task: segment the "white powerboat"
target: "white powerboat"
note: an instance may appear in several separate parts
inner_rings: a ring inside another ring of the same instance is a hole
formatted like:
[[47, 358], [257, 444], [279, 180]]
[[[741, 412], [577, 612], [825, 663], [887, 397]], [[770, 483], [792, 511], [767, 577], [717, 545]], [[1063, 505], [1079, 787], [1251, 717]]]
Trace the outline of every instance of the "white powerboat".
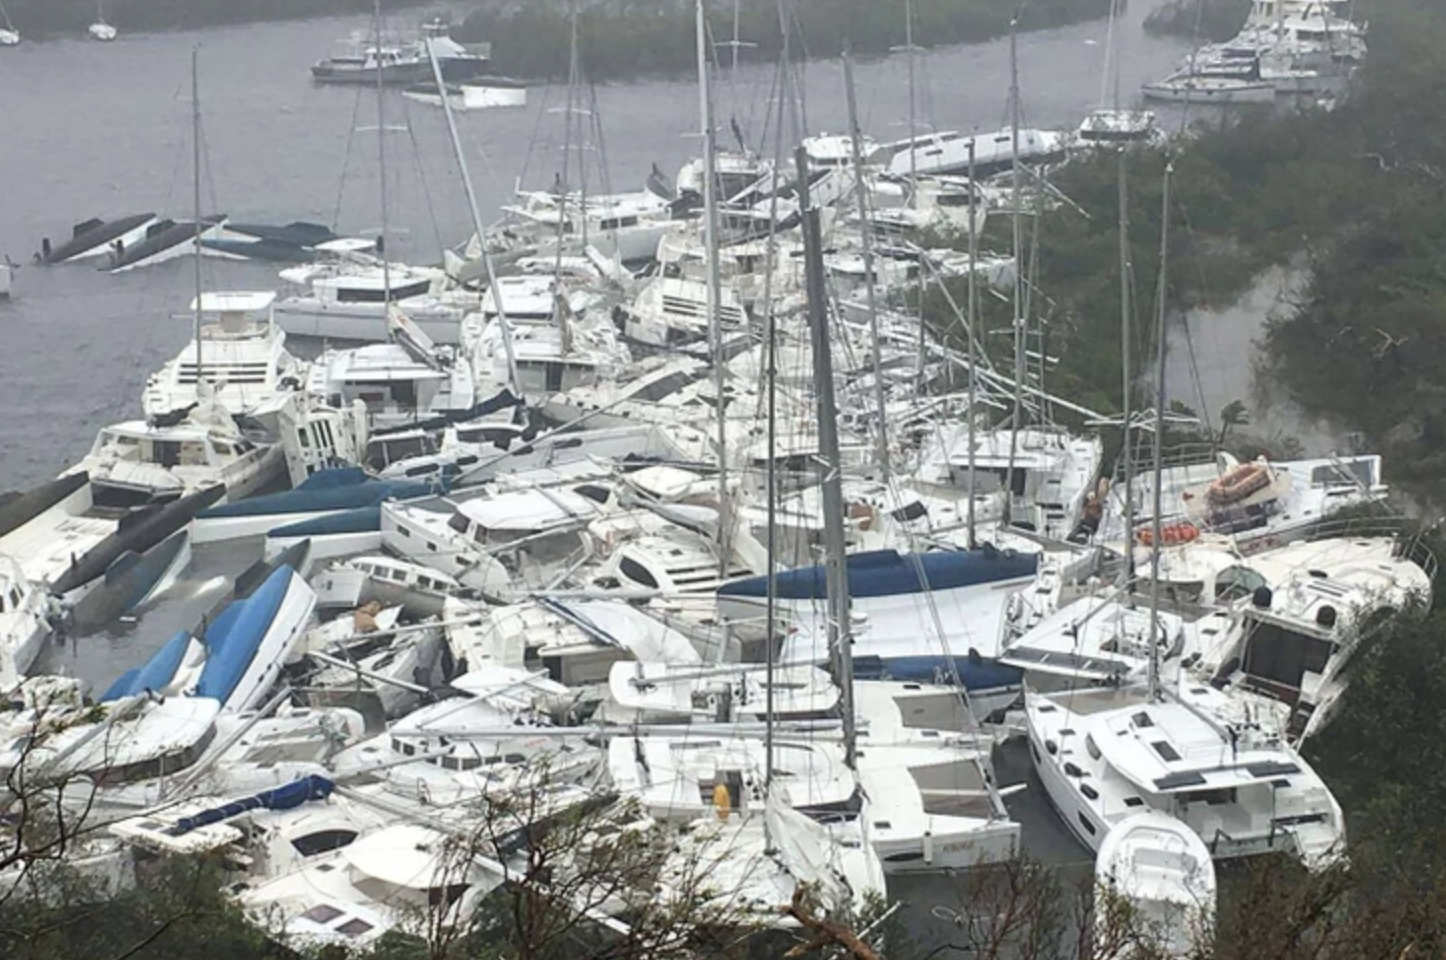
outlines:
[[479, 304], [477, 294], [449, 290], [446, 274], [440, 270], [389, 263], [384, 271], [379, 259], [352, 252], [345, 258], [282, 269], [279, 276], [288, 283], [305, 291], [283, 298], [275, 307], [276, 323], [291, 336], [359, 342], [383, 342], [391, 338], [388, 304], [405, 315], [434, 343], [453, 346], [460, 342], [462, 319]]
[[336, 408], [347, 408], [359, 401], [365, 405], [372, 431], [405, 426], [440, 416], [464, 415], [472, 411], [477, 400], [470, 363], [450, 348], [439, 347], [395, 306], [388, 322], [394, 342], [371, 344], [353, 349], [325, 351], [311, 366], [306, 389], [311, 396]]
[[208, 486], [225, 485], [227, 501], [241, 500], [286, 473], [285, 457], [280, 444], [255, 440], [241, 433], [228, 413], [209, 401], [198, 403], [177, 422], [129, 421], [102, 428], [89, 454], [66, 473], [88, 472], [98, 503], [114, 506], [149, 504], [172, 501]]
[[285, 333], [274, 325], [272, 312], [275, 294], [270, 292], [207, 292], [191, 304], [191, 311], [200, 313], [200, 341], [191, 341], [178, 355], [149, 378], [142, 396], [142, 409], [147, 417], [163, 416], [195, 402], [202, 381], [214, 402], [233, 415], [244, 415], [275, 400], [276, 395], [300, 389], [305, 379], [305, 365], [285, 350]]
[[0, 555], [0, 690], [8, 694], [26, 673], [40, 651], [42, 643], [52, 632], [49, 616], [51, 609], [47, 593], [26, 577], [19, 564], [8, 556]]

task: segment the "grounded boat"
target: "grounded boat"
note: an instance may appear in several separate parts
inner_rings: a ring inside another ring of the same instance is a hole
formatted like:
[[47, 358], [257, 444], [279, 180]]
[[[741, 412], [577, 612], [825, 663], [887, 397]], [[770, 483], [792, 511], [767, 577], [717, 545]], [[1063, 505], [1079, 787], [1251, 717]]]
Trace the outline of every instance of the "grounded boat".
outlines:
[[166, 503], [211, 486], [223, 486], [227, 500], [240, 500], [285, 474], [285, 458], [281, 447], [273, 443], [259, 443], [242, 433], [224, 410], [211, 403], [194, 405], [178, 422], [132, 421], [102, 428], [91, 451], [71, 472], [88, 472], [99, 504], [121, 507]]
[[285, 334], [273, 323], [274, 292], [206, 292], [191, 304], [192, 314], [200, 317], [199, 340], [194, 340], [148, 380], [142, 398], [142, 408], [147, 417], [163, 416], [194, 403], [202, 390], [233, 416], [246, 414], [275, 401], [277, 395], [301, 389], [305, 376], [305, 367], [285, 349]]
[[[973, 145], [975, 177], [986, 177], [1009, 168], [1014, 164], [1016, 131], [1007, 127], [991, 134], [967, 135], [953, 131], [927, 134], [890, 144], [885, 148], [894, 151], [885, 171], [892, 176], [936, 176], [968, 173], [970, 169], [970, 150]], [[1037, 129], [1019, 129], [1017, 133], [1019, 162], [1023, 164], [1041, 164], [1055, 162], [1065, 157], [1069, 139], [1064, 133]]]

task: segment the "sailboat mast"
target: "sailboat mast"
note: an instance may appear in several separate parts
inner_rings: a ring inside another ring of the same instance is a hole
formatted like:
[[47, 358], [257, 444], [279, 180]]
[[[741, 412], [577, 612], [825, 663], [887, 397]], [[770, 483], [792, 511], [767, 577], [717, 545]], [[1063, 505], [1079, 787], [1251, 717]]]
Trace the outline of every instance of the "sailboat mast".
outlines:
[[877, 437], [877, 456], [882, 478], [887, 481], [891, 475], [879, 329], [875, 287], [874, 256], [869, 215], [868, 190], [862, 156], [861, 138], [850, 49], [846, 46], [843, 57], [852, 159], [855, 177], [855, 192], [861, 231], [862, 254], [864, 265], [866, 298], [873, 355], [874, 393], [878, 420]]
[[727, 371], [723, 356], [723, 334], [720, 312], [721, 286], [717, 229], [716, 134], [713, 113], [707, 44], [707, 24], [703, 0], [695, 0], [697, 60], [704, 160], [704, 227], [707, 262], [707, 306], [717, 405], [717, 432], [719, 523], [719, 576], [726, 576], [729, 566], [729, 535], [731, 519], [728, 484], [727, 457], [727, 428], [725, 394]]
[[378, 134], [378, 161], [380, 185], [380, 231], [378, 239], [378, 251], [381, 255], [383, 283], [383, 324], [385, 339], [390, 340], [390, 309], [392, 292], [390, 278], [390, 252], [386, 238], [388, 231], [388, 206], [385, 139], [386, 135], [384, 75], [382, 54], [383, 26], [381, 0], [374, 0], [376, 79]]
[[805, 253], [807, 299], [819, 424], [819, 452], [825, 532], [828, 641], [841, 691], [840, 703], [844, 739], [845, 761], [852, 769], [856, 761], [857, 739], [853, 687], [853, 667], [851, 650], [850, 607], [846, 560], [847, 546], [843, 525], [844, 506], [841, 483], [840, 449], [828, 322], [821, 229], [818, 210], [813, 208], [809, 197], [807, 152], [801, 146], [795, 154]]
[[511, 390], [520, 399], [525, 399], [518, 371], [511, 330], [502, 300], [502, 290], [498, 284], [494, 264], [487, 245], [478, 202], [463, 149], [461, 145], [449, 96], [434, 48], [429, 37], [425, 45], [441, 104], [455, 158], [460, 172], [474, 233], [478, 240], [489, 288], [493, 294], [494, 307], [501, 328], [502, 340], [507, 361]]
[[967, 514], [967, 547], [972, 550], [976, 547], [976, 516], [975, 493], [976, 486], [977, 358], [976, 344], [978, 311], [977, 288], [978, 228], [977, 217], [976, 156], [976, 139], [971, 138], [968, 145], [969, 213], [967, 300], [966, 304], [969, 375], [967, 414]]
[[201, 397], [203, 376], [202, 359], [202, 279], [201, 258], [202, 254], [201, 191], [201, 112], [199, 96], [199, 47], [193, 47], [191, 65], [193, 101], [192, 121], [193, 147], [193, 225], [195, 302], [193, 314], [197, 400]]
[[[767, 502], [766, 550], [767, 554], [766, 641], [765, 648], [767, 685], [765, 709], [765, 786], [771, 786], [774, 770], [773, 725], [775, 709], [774, 688], [775, 666], [774, 629], [777, 619], [777, 462], [772, 452], [776, 449], [777, 425], [777, 332], [773, 285], [777, 254], [779, 190], [772, 189], [769, 202], [769, 230], [766, 248], [767, 262], [761, 302], [765, 310], [768, 455], [766, 468]], [[781, 178], [785, 157], [784, 146], [784, 103], [791, 91], [791, 32], [783, 20], [784, 28], [778, 78], [779, 103], [775, 118], [774, 159], [772, 177]]]
[[1133, 339], [1132, 328], [1131, 277], [1132, 270], [1128, 226], [1128, 199], [1127, 152], [1122, 149], [1119, 154], [1118, 193], [1121, 317], [1123, 476], [1123, 511], [1125, 538], [1123, 584], [1127, 589], [1134, 575], [1133, 551], [1134, 523], [1133, 496], [1134, 464], [1131, 437], [1133, 371], [1132, 366]]
[[1173, 162], [1167, 162], [1164, 174], [1162, 208], [1159, 286], [1157, 293], [1156, 410], [1153, 455], [1153, 483], [1150, 612], [1151, 653], [1149, 663], [1149, 690], [1152, 698], [1158, 695], [1159, 687], [1159, 592], [1159, 566], [1162, 538], [1162, 455], [1165, 424], [1167, 339], [1166, 334], [1168, 275], [1169, 226], [1171, 203], [1171, 180], [1173, 173]]
[[908, 131], [910, 166], [909, 204], [911, 208], [917, 208], [917, 158], [918, 144], [914, 141], [917, 134], [916, 95], [916, 64], [915, 60], [913, 0], [906, 0], [905, 7], [906, 21], [905, 42], [907, 53], [908, 77]]
[[1014, 346], [1014, 384], [1009, 453], [1005, 487], [1005, 523], [1012, 522], [1014, 478], [1019, 433], [1023, 414], [1022, 396], [1025, 376], [1025, 359], [1024, 274], [1022, 232], [1022, 184], [1019, 145], [1020, 101], [1017, 55], [1017, 19], [1010, 22], [1010, 55], [1011, 85], [1010, 90], [1012, 169], [1012, 237], [1014, 276], [1012, 303]]
[[[563, 165], [558, 188], [558, 213], [557, 246], [555, 257], [555, 274], [560, 276], [564, 247], [567, 234], [567, 214], [574, 117], [576, 106], [576, 93], [580, 80], [578, 24], [577, 2], [573, 2], [570, 13], [569, 77], [564, 122]], [[579, 210], [579, 219], [585, 224], [586, 217]], [[579, 162], [581, 168], [581, 147]]]

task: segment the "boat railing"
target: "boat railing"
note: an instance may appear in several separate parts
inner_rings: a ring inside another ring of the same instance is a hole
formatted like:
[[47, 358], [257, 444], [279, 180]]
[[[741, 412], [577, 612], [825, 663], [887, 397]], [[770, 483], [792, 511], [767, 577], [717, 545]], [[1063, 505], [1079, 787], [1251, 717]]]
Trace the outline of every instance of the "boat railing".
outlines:
[[1305, 530], [1303, 538], [1308, 541], [1350, 538], [1394, 538], [1397, 542], [1397, 556], [1415, 563], [1434, 581], [1440, 562], [1425, 540], [1425, 531], [1418, 520], [1399, 514], [1346, 514], [1322, 519]]
[[[1217, 450], [1214, 444], [1204, 441], [1189, 441], [1171, 445], [1161, 451], [1162, 468], [1173, 468], [1214, 464]], [[1143, 434], [1134, 446], [1134, 475], [1137, 481], [1148, 474], [1153, 462], [1152, 440], [1150, 434]], [[1122, 458], [1117, 460], [1113, 479], [1115, 483], [1123, 482], [1124, 476], [1124, 462]]]

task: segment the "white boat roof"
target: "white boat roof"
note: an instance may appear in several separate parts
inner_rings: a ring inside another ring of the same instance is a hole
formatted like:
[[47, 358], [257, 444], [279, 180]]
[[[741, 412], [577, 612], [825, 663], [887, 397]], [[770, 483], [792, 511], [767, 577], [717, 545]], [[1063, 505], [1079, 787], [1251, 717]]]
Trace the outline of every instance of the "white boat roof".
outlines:
[[352, 867], [361, 873], [394, 886], [422, 890], [450, 881], [454, 882], [461, 878], [448, 876], [448, 835], [417, 824], [401, 823], [364, 834], [343, 849], [342, 857]]
[[277, 294], [273, 291], [233, 291], [229, 292], [203, 292], [200, 297], [192, 299], [189, 309], [195, 312], [198, 300], [201, 313], [258, 313], [266, 310], [277, 300]]
[[599, 503], [573, 491], [565, 490], [521, 490], [507, 493], [491, 498], [480, 498], [463, 502], [456, 507], [459, 514], [489, 530], [528, 530], [539, 529], [594, 518], [599, 512]]
[[[214, 431], [212, 427], [186, 422], [169, 426], [154, 426], [142, 420], [117, 423], [102, 428], [102, 432], [116, 436], [140, 439], [163, 440], [182, 442], [206, 441]], [[238, 435], [235, 439], [243, 439]]]
[[[1296, 755], [1284, 748], [1252, 744], [1241, 738], [1234, 743], [1223, 729], [1206, 721], [1199, 712], [1173, 699], [1114, 710], [1092, 717], [1087, 730], [1106, 761], [1123, 776], [1152, 794], [1170, 794], [1229, 789], [1306, 773], [1309, 769]], [[1198, 696], [1209, 696], [1203, 688], [1195, 688]]]

